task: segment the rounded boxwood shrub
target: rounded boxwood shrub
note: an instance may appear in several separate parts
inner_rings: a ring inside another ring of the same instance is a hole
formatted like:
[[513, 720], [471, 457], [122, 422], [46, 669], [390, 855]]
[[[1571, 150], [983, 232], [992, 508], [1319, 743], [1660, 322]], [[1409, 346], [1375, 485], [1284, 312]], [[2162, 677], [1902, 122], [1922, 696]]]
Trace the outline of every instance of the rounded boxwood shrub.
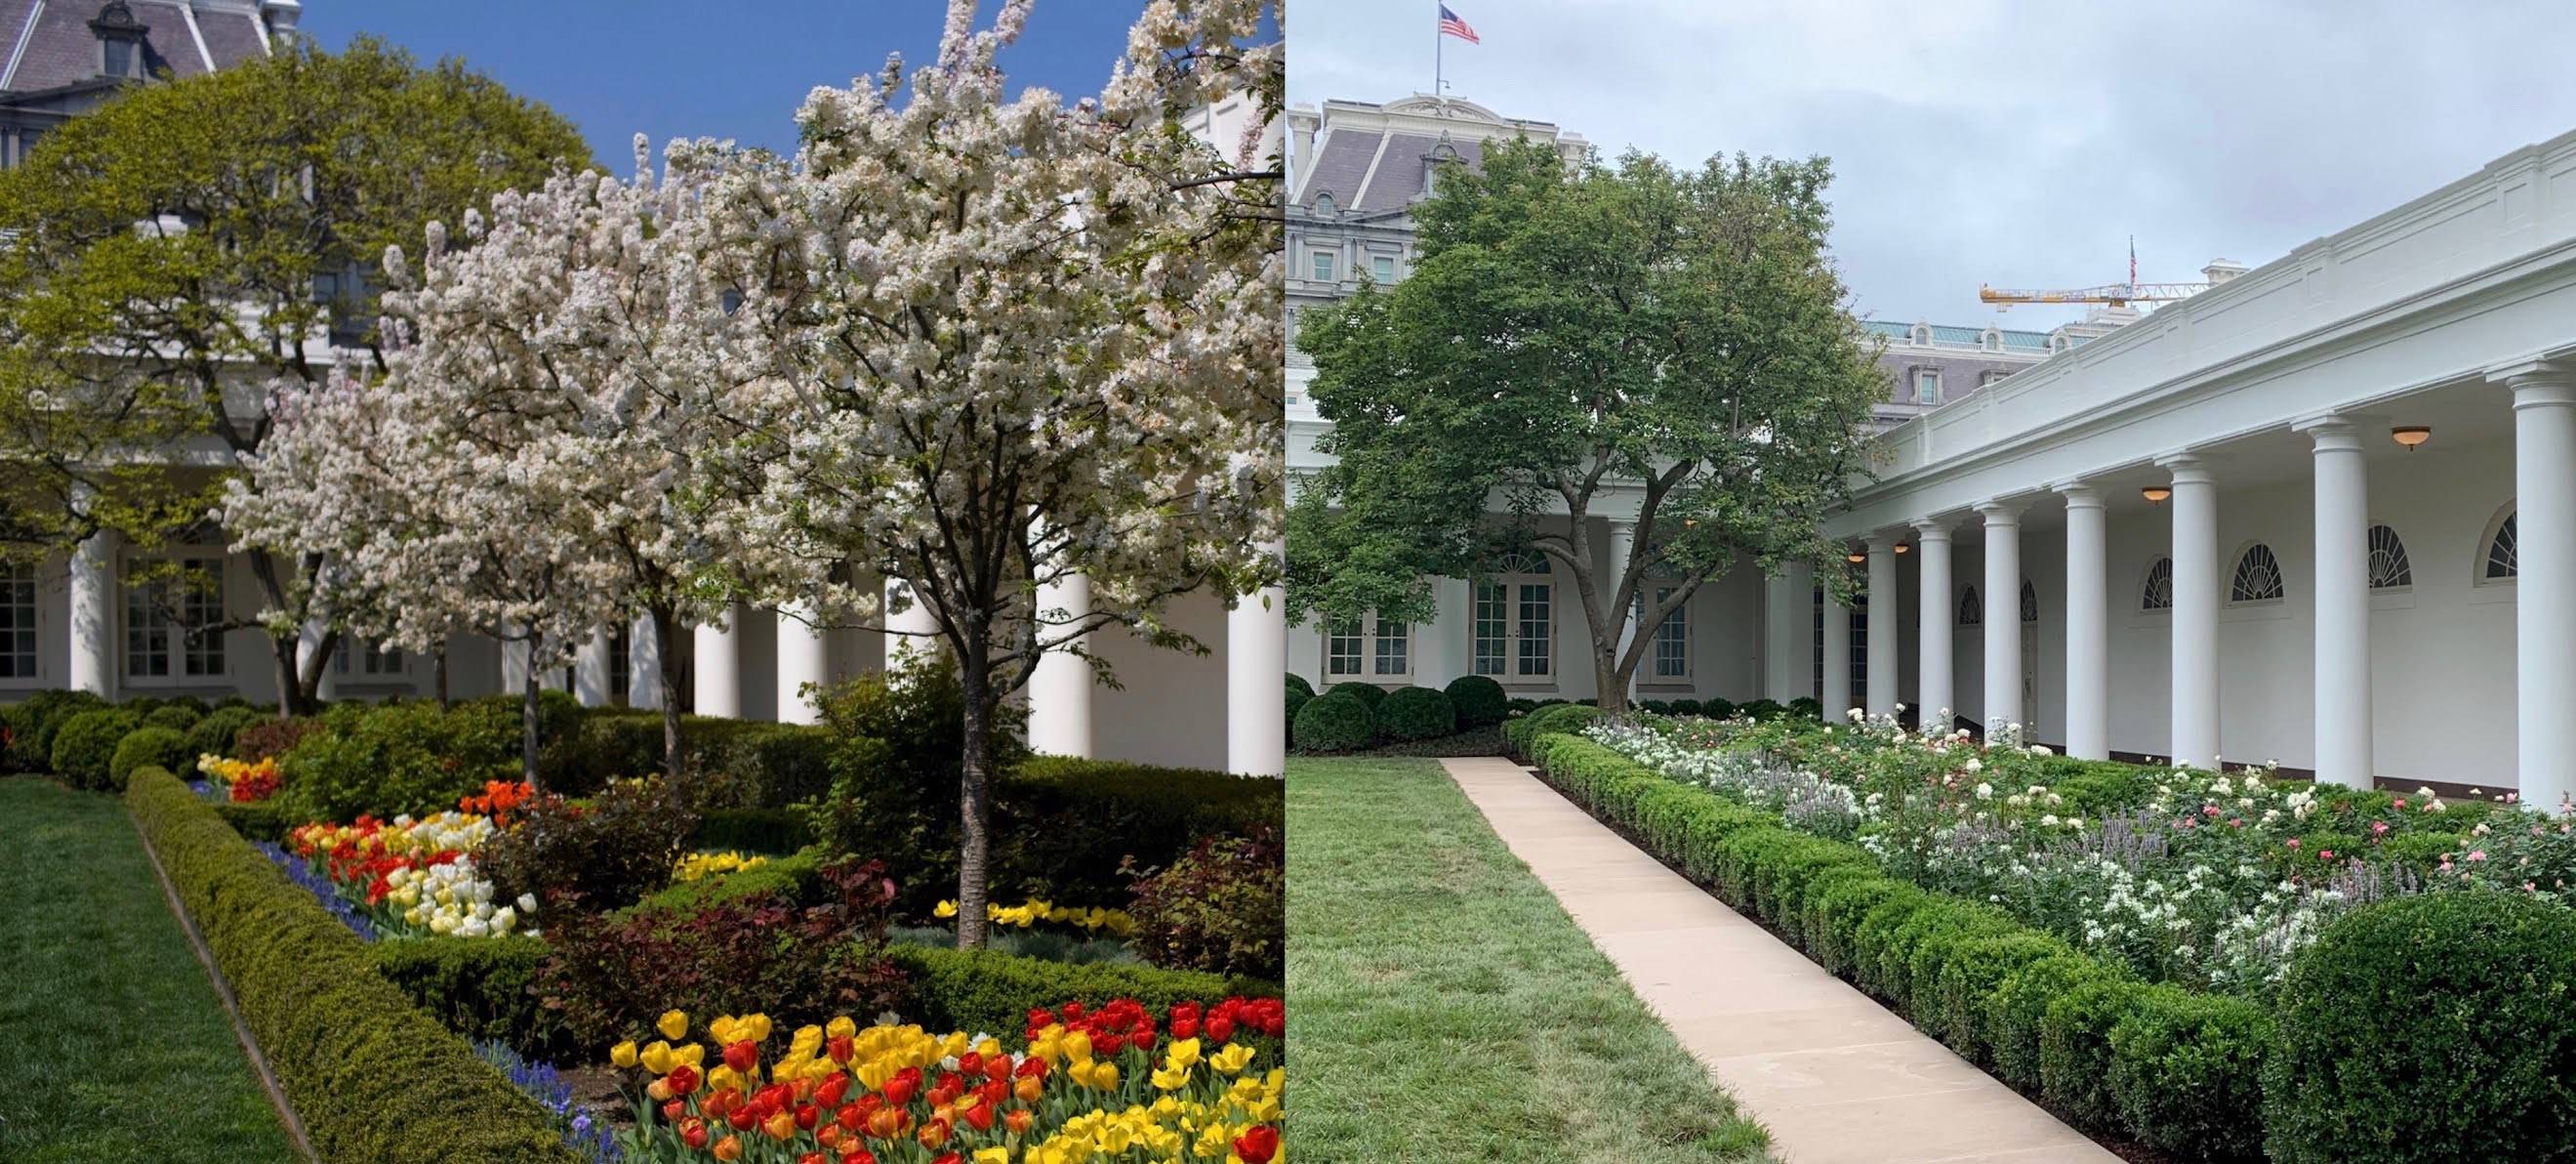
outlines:
[[1312, 693], [1301, 690], [1293, 684], [1286, 688], [1284, 695], [1285, 701], [1286, 721], [1293, 724], [1299, 711], [1316, 697]]
[[1600, 713], [1596, 708], [1584, 705], [1560, 703], [1545, 707], [1511, 725], [1506, 736], [1524, 750], [1539, 737], [1553, 733], [1579, 734], [1583, 728], [1599, 718]]
[[1821, 702], [1811, 697], [1799, 697], [1787, 703], [1786, 710], [1789, 714], [1811, 719], [1821, 719]]
[[2042, 1031], [2049, 1004], [2088, 983], [2118, 979], [2121, 973], [2097, 959], [2069, 952], [2032, 961], [2007, 975], [1981, 1002], [1982, 1039], [1998, 1077], [2017, 1088], [2032, 1090], [2041, 1087]]
[[1752, 719], [1769, 719], [1778, 717], [1784, 710], [1780, 704], [1764, 697], [1734, 707], [1735, 714]]
[[1293, 741], [1300, 750], [1310, 752], [1334, 752], [1354, 750], [1368, 746], [1375, 737], [1375, 722], [1369, 706], [1358, 698], [1344, 693], [1338, 688], [1305, 704], [1293, 722]]
[[2040, 1066], [2042, 1094], [2049, 1102], [2082, 1126], [2101, 1128], [2120, 1126], [2110, 1086], [2112, 1058], [2109, 1033], [2131, 1014], [2145, 987], [2135, 982], [2112, 978], [2083, 983], [2048, 1004], [2041, 1021]]
[[1511, 715], [1510, 702], [1502, 685], [1491, 677], [1480, 675], [1460, 676], [1447, 684], [1444, 690], [1455, 713], [1457, 726], [1461, 730], [1501, 723]]
[[9, 760], [14, 771], [51, 772], [51, 751], [55, 735], [68, 720], [79, 713], [109, 706], [103, 698], [85, 691], [52, 690], [35, 693], [21, 705], [15, 722], [23, 722], [27, 729], [21, 732], [13, 726]]
[[258, 721], [261, 717], [259, 713], [245, 706], [226, 706], [211, 711], [185, 732], [193, 768], [193, 758], [200, 755], [211, 754], [230, 757], [234, 754], [236, 738], [242, 729]]
[[1317, 693], [1311, 683], [1302, 676], [1293, 672], [1286, 672], [1285, 677], [1285, 682], [1288, 689], [1302, 693], [1309, 698], [1314, 697]]
[[193, 727], [203, 716], [203, 712], [186, 704], [170, 703], [155, 709], [144, 716], [143, 721], [146, 726], [164, 728], [184, 734]]
[[2464, 891], [2426, 893], [2367, 906], [2336, 922], [2295, 959], [2281, 986], [2275, 1013], [2280, 1035], [2265, 1074], [2267, 1149], [2274, 1160], [2301, 1162], [2357, 1159], [2393, 1162], [2562, 1158], [2576, 1139], [2576, 950], [2576, 913], [2517, 893]]
[[1737, 713], [1737, 707], [1731, 701], [1717, 697], [1712, 697], [1699, 702], [1699, 714], [1712, 718], [1719, 719], [1729, 718]]
[[1353, 680], [1335, 684], [1324, 693], [1346, 695], [1361, 701], [1374, 715], [1388, 694], [1387, 690], [1373, 683]]
[[1456, 717], [1448, 696], [1439, 690], [1425, 687], [1406, 687], [1390, 693], [1376, 710], [1379, 729], [1393, 740], [1406, 741], [1429, 739], [1453, 734], [1457, 726]]
[[2110, 1093], [2128, 1130], [2149, 1145], [2184, 1159], [2213, 1161], [2260, 1159], [2262, 1146], [2262, 1068], [2275, 1031], [2269, 1014], [2259, 1005], [2241, 998], [2198, 993], [2167, 984], [2142, 989], [2128, 1014], [2110, 1030]]
[[177, 774], [192, 770], [194, 757], [187, 752], [187, 740], [177, 729], [147, 724], [124, 735], [112, 754], [108, 776], [108, 787], [122, 792], [136, 768], [146, 766], [158, 767]]
[[50, 762], [52, 769], [80, 788], [104, 789], [110, 786], [110, 774], [115, 752], [125, 735], [139, 727], [139, 717], [130, 711], [114, 708], [98, 708], [71, 715], [54, 734]]

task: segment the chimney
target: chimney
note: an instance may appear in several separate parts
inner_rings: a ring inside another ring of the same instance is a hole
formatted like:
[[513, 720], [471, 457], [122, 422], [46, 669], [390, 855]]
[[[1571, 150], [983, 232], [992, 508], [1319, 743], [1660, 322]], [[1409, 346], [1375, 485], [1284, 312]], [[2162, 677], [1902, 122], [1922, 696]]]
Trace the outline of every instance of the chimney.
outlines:
[[1290, 188], [1305, 177], [1311, 165], [1316, 135], [1320, 120], [1319, 114], [1311, 103], [1299, 103], [1291, 107], [1288, 114], [1292, 144], [1292, 153], [1290, 163]]
[[2250, 268], [2240, 263], [2223, 258], [2214, 259], [2202, 269], [2205, 280], [2213, 286], [2227, 282], [2247, 272]]

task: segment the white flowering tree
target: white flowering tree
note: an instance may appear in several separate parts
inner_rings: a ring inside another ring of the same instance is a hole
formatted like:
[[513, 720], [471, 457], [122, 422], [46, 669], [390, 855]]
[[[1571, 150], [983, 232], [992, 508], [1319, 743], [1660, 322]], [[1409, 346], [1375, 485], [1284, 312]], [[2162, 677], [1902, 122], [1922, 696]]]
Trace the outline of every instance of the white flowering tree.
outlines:
[[[1256, 128], [1277, 108], [1281, 62], [1276, 46], [1250, 48], [1266, 6], [1257, 0], [1160, 0], [1148, 6], [1100, 98], [1074, 103], [1035, 87], [1009, 100], [994, 56], [1025, 24], [1029, 0], [1004, 3], [991, 30], [975, 32], [973, 0], [953, 0], [936, 64], [907, 73], [899, 59], [847, 89], [816, 89], [799, 114], [803, 145], [793, 161], [709, 176], [701, 269], [727, 281], [744, 317], [770, 330], [771, 378], [735, 394], [730, 408], [762, 441], [738, 451], [734, 468], [759, 484], [743, 503], [719, 507], [766, 601], [815, 603], [829, 621], [883, 627], [883, 609], [851, 577], [897, 579], [926, 606], [964, 687], [959, 945], [984, 944], [993, 719], [1002, 699], [1027, 683], [1044, 651], [1082, 652], [1083, 635], [1120, 625], [1160, 645], [1205, 650], [1165, 621], [1166, 603], [1192, 590], [1233, 598], [1274, 579], [1283, 450], [1282, 337], [1276, 162], [1240, 142], [1211, 147], [1185, 130], [1187, 113], [1241, 91], [1254, 96]], [[1087, 611], [1041, 608], [1038, 589], [1079, 574], [1091, 585]]]
[[[656, 180], [640, 137], [633, 182], [593, 172], [560, 173], [536, 190], [496, 196], [490, 216], [467, 214], [465, 246], [447, 251], [438, 225], [416, 276], [398, 251], [387, 254], [389, 373], [379, 386], [350, 390], [280, 421], [287, 448], [254, 462], [252, 480], [285, 500], [263, 510], [245, 489], [237, 519], [298, 548], [335, 551], [327, 602], [345, 624], [374, 628], [405, 645], [432, 642], [463, 626], [525, 644], [530, 663], [525, 697], [532, 769], [537, 673], [564, 660], [602, 626], [644, 611], [664, 644], [687, 622], [717, 616], [739, 574], [704, 577], [730, 557], [700, 519], [721, 480], [702, 472], [702, 451], [735, 438], [718, 406], [761, 361], [731, 350], [753, 321], [727, 313], [720, 285], [692, 268], [695, 200], [681, 184]], [[663, 700], [666, 770], [676, 771], [680, 747], [677, 704]], [[696, 174], [722, 173], [721, 150], [687, 145]], [[678, 653], [659, 651], [664, 691], [678, 689]]]

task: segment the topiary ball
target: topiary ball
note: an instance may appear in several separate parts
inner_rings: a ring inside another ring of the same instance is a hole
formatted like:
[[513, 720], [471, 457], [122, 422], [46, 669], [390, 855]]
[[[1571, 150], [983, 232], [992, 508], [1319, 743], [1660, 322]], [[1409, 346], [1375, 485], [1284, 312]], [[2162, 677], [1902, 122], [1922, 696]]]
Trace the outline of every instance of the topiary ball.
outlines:
[[2294, 960], [2281, 986], [2277, 1006], [2278, 1042], [2264, 1072], [2266, 1147], [2273, 1160], [2295, 1162], [2364, 1159], [2391, 1163], [2559, 1158], [2576, 1139], [2576, 912], [2510, 891], [2431, 891], [2366, 906], [2333, 924]]
[[242, 729], [260, 720], [261, 715], [246, 705], [218, 707], [199, 720], [185, 733], [192, 756], [210, 754], [229, 757], [234, 755], [236, 738]]
[[139, 717], [130, 711], [114, 708], [101, 708], [72, 714], [54, 733], [50, 762], [53, 770], [77, 787], [100, 790], [109, 787], [111, 766], [117, 748], [125, 736], [139, 726]]
[[146, 725], [126, 734], [114, 750], [109, 767], [107, 787], [122, 792], [135, 770], [147, 766], [158, 767], [184, 778], [193, 768], [193, 756], [187, 751], [187, 739], [180, 731], [164, 726]]
[[1374, 713], [1387, 696], [1387, 690], [1374, 684], [1361, 681], [1346, 681], [1332, 686], [1324, 693], [1347, 695], [1359, 700]]
[[1783, 707], [1775, 701], [1765, 698], [1751, 701], [1737, 706], [1734, 710], [1738, 715], [1757, 720], [1765, 720], [1775, 718], [1783, 713]]
[[1305, 691], [1293, 684], [1286, 687], [1285, 692], [1286, 722], [1293, 724], [1298, 713], [1306, 703], [1310, 702], [1316, 697], [1309, 691]]
[[1286, 685], [1290, 690], [1298, 691], [1311, 698], [1317, 694], [1310, 682], [1302, 676], [1293, 672], [1286, 672], [1285, 677]]
[[1786, 709], [1790, 714], [1811, 719], [1821, 719], [1821, 702], [1811, 697], [1799, 697], [1789, 702]]
[[173, 701], [158, 708], [144, 716], [143, 721], [146, 726], [166, 728], [184, 734], [202, 718], [203, 713], [200, 709]]
[[1409, 686], [1390, 693], [1377, 710], [1378, 726], [1390, 738], [1401, 741], [1425, 740], [1454, 734], [1457, 727], [1456, 716], [1448, 695], [1439, 690], [1425, 687]]
[[1713, 697], [1700, 701], [1700, 714], [1710, 718], [1721, 719], [1729, 718], [1737, 714], [1737, 706], [1724, 698]]
[[1465, 729], [1501, 723], [1510, 715], [1510, 702], [1502, 685], [1488, 676], [1468, 675], [1454, 680], [1446, 686], [1445, 692], [1454, 711], [1458, 729]]
[[1349, 751], [1369, 746], [1375, 735], [1375, 722], [1370, 707], [1359, 699], [1336, 689], [1303, 704], [1293, 722], [1292, 740], [1300, 751], [1322, 753]]

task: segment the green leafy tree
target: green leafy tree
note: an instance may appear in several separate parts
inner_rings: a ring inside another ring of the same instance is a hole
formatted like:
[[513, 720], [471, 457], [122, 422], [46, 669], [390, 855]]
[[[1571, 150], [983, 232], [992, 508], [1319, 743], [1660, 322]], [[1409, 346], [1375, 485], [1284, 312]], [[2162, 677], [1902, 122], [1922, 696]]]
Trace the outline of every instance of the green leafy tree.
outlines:
[[[257, 451], [270, 432], [270, 401], [319, 387], [336, 361], [376, 359], [374, 261], [393, 243], [420, 254], [426, 223], [457, 220], [500, 189], [534, 187], [559, 167], [588, 165], [588, 148], [569, 121], [451, 60], [426, 69], [400, 51], [363, 37], [338, 54], [303, 43], [217, 73], [137, 87], [51, 133], [23, 164], [0, 177], [0, 365], [0, 555], [24, 560], [62, 551], [104, 530], [153, 546], [203, 519], [239, 456]], [[316, 615], [312, 600], [325, 559], [249, 552], [267, 610], [284, 713], [309, 709], [336, 635], [297, 667], [295, 629]]]
[[[1338, 462], [1305, 481], [1289, 516], [1288, 598], [1292, 617], [1360, 615], [1425, 622], [1435, 614], [1432, 577], [1484, 577], [1501, 550], [1535, 549], [1571, 580], [1591, 640], [1590, 660], [1603, 708], [1617, 710], [1652, 637], [1638, 632], [1619, 650], [1624, 613], [1651, 628], [1737, 559], [1817, 562], [1828, 586], [1846, 587], [1839, 549], [1821, 537], [1818, 521], [1866, 464], [1870, 407], [1886, 390], [1826, 249], [1828, 162], [1716, 158], [1694, 172], [1633, 152], [1611, 166], [1522, 140], [1489, 147], [1480, 170], [1450, 164], [1437, 176], [1436, 194], [1415, 208], [1421, 253], [1410, 278], [1307, 313], [1299, 339], [1316, 364], [1312, 398], [1333, 427], [1316, 446]], [[1593, 517], [1635, 522], [1635, 548], [1623, 571], [1609, 564]]]

